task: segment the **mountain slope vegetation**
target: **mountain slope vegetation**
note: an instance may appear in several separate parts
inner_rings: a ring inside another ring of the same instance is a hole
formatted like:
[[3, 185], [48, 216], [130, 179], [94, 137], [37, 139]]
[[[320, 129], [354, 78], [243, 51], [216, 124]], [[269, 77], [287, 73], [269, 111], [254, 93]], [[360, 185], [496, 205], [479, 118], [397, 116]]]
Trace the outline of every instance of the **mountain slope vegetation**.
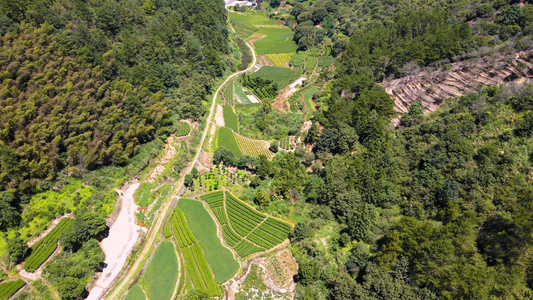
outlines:
[[171, 133], [174, 120], [181, 118], [199, 119], [206, 111], [203, 103], [210, 92], [213, 79], [222, 75], [227, 66], [222, 59], [230, 50], [227, 40], [226, 13], [222, 4], [217, 1], [144, 1], [142, 5], [135, 1], [46, 1], [2, 1], [0, 12], [0, 106], [2, 110], [0, 121], [0, 188], [14, 195], [14, 200], [8, 205], [15, 206], [36, 191], [45, 190], [62, 170], [74, 175], [105, 165], [124, 165], [139, 149], [139, 145]]

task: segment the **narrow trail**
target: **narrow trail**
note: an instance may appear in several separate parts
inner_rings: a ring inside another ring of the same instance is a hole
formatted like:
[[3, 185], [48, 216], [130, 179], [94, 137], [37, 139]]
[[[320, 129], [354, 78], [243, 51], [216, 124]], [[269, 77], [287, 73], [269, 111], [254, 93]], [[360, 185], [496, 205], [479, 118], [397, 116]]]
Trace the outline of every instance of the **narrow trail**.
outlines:
[[[255, 51], [251, 45], [245, 41], [246, 44], [251, 51], [253, 60], [248, 68], [242, 71], [236, 72], [228, 76], [219, 86], [213, 96], [211, 106], [206, 121], [206, 125], [199, 144], [196, 150], [196, 154], [189, 167], [176, 182], [169, 194], [160, 207], [160, 211], [166, 217], [155, 219], [153, 224], [146, 235], [145, 240], [140, 250], [133, 259], [133, 261], [124, 273], [122, 277], [117, 279], [110, 287], [113, 290], [107, 290], [103, 293], [106, 299], [120, 299], [122, 295], [126, 292], [129, 286], [138, 273], [140, 269], [145, 263], [147, 257], [153, 250], [153, 246], [157, 244], [162, 238], [158, 233], [164, 225], [182, 193], [184, 192], [183, 184], [185, 175], [189, 173], [199, 162], [200, 154], [209, 131], [210, 126], [207, 125], [213, 117], [216, 104], [217, 96], [225, 85], [232, 79], [239, 75], [249, 71], [255, 67], [257, 60]], [[235, 31], [232, 26], [228, 23], [233, 33], [236, 35]]]

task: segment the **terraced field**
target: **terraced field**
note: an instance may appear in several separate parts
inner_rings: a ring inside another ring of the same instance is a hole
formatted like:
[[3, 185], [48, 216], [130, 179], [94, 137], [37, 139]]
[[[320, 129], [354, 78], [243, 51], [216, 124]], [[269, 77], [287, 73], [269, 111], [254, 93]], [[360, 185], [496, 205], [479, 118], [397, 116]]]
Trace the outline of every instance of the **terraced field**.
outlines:
[[254, 253], [268, 250], [273, 248], [287, 239], [292, 228], [289, 224], [275, 219], [257, 211], [238, 199], [228, 192], [214, 192], [201, 197], [209, 206], [216, 217], [218, 222], [222, 227], [223, 237], [227, 244], [235, 250], [240, 257], [247, 257]]

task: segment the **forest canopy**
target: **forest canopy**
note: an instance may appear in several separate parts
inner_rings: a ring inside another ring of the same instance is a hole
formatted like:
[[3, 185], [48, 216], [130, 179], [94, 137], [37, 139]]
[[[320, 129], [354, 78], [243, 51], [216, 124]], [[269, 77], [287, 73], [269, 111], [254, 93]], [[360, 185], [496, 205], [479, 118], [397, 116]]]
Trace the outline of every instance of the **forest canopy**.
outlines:
[[141, 3], [132, 0], [122, 1], [26, 1], [6, 0], [0, 4], [0, 171], [0, 190], [8, 191], [13, 197], [7, 204], [15, 207], [35, 191], [46, 190], [61, 170], [73, 175], [105, 165], [122, 165], [138, 151], [140, 145], [156, 138], [165, 138], [171, 131], [174, 120], [181, 118], [197, 119], [203, 116], [205, 109], [204, 102], [211, 91], [213, 79], [222, 76], [227, 67], [224, 56], [230, 52], [227, 40], [226, 13], [222, 2], [213, 0], [157, 1], [147, 0]]

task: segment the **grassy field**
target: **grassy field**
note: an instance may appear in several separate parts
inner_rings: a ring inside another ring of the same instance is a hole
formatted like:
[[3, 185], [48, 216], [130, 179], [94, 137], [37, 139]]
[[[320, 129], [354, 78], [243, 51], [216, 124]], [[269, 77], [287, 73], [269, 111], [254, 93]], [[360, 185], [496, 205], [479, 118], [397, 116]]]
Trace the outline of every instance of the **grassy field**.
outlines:
[[242, 156], [242, 152], [241, 152], [237, 143], [234, 137], [233, 132], [230, 128], [224, 127], [220, 127], [218, 131], [218, 137], [217, 141], [219, 147], [223, 147], [230, 151], [234, 154], [236, 158], [240, 158]]
[[238, 117], [234, 112], [232, 107], [230, 106], [223, 106], [223, 114], [226, 127], [230, 128], [234, 131], [238, 133], [239, 131]]
[[164, 241], [157, 249], [142, 278], [142, 282], [146, 288], [147, 293], [150, 299], [170, 299], [173, 293], [178, 275], [178, 262], [176, 253], [172, 242]]
[[200, 201], [193, 200], [182, 198], [179, 201], [177, 206], [184, 212], [189, 227], [200, 244], [204, 248], [206, 258], [215, 276], [215, 281], [220, 284], [228, 280], [236, 274], [239, 268], [239, 264], [234, 259], [231, 251], [224, 247], [221, 243], [217, 235], [217, 228], [215, 223]]
[[127, 297], [126, 295], [125, 300], [145, 300], [146, 298], [144, 293], [139, 285], [134, 285], [128, 292]]

